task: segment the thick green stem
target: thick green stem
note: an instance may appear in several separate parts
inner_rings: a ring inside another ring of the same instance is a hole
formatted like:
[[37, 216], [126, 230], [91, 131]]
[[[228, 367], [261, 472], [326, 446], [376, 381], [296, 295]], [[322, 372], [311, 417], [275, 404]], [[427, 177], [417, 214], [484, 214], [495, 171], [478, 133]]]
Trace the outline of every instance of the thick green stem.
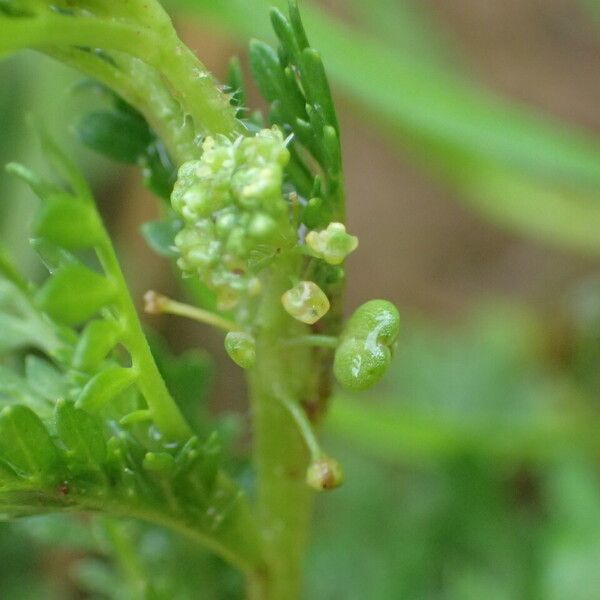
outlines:
[[178, 164], [197, 158], [198, 148], [194, 127], [190, 120], [186, 119], [179, 103], [174, 99], [157, 70], [138, 59], [125, 54], [113, 51], [111, 55], [113, 63], [106, 61], [103, 57], [79, 47], [46, 49], [45, 53], [99, 81], [114, 91], [123, 99], [138, 110], [146, 119], [148, 123], [165, 145], [171, 158]]
[[304, 400], [310, 392], [314, 378], [311, 372], [311, 351], [308, 347], [284, 345], [283, 341], [304, 334], [305, 327], [292, 319], [282, 308], [280, 297], [289, 285], [289, 273], [297, 271], [296, 258], [282, 259], [271, 271], [270, 280], [265, 282], [265, 288], [255, 324], [255, 332], [257, 343], [257, 363], [250, 373], [249, 380], [254, 428], [254, 460], [258, 482], [258, 508], [261, 535], [268, 569], [264, 586], [260, 591], [252, 590], [254, 597], [263, 600], [293, 600], [299, 596], [301, 584], [301, 566], [308, 534], [313, 493], [305, 483], [306, 470], [309, 463], [309, 453], [297, 425], [289, 411], [281, 401], [282, 396], [295, 403]]
[[37, 17], [17, 19], [0, 16], [0, 53], [25, 48], [33, 48], [43, 50], [76, 46], [119, 51], [136, 57], [155, 68], [168, 83], [174, 96], [182, 106], [184, 115], [189, 115], [195, 124], [197, 132], [234, 136], [243, 133], [244, 128], [235, 117], [235, 111], [206, 68], [180, 40], [172, 27], [164, 27], [158, 32], [133, 22], [117, 21], [109, 18], [79, 17], [46, 14]]

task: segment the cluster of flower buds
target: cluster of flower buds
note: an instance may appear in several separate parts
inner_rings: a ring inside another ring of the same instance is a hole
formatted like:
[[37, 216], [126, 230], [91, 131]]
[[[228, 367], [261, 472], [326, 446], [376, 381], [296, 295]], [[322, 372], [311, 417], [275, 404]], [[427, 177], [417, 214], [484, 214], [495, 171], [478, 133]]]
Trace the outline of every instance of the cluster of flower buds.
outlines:
[[262, 130], [252, 137], [242, 137], [232, 141], [222, 136], [204, 140], [202, 159], [184, 163], [180, 169], [171, 199], [173, 208], [183, 218], [184, 226], [174, 240], [180, 255], [178, 265], [184, 272], [197, 275], [207, 286], [215, 291], [219, 308], [223, 310], [234, 308], [243, 297], [257, 295], [260, 291], [260, 282], [256, 274], [256, 266], [262, 258], [273, 256], [283, 247], [288, 247], [296, 243], [296, 233], [290, 222], [288, 204], [282, 195], [283, 170], [289, 159], [289, 154], [280, 130], [275, 128]]

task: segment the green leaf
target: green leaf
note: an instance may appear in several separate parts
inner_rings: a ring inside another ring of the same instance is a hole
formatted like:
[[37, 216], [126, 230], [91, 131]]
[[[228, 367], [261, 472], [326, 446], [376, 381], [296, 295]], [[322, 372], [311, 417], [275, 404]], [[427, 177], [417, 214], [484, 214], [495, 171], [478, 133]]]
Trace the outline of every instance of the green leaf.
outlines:
[[215, 485], [221, 456], [221, 448], [217, 433], [213, 432], [206, 442], [201, 446], [197, 438], [192, 437], [180, 451], [175, 459], [176, 474], [173, 483], [176, 493], [189, 501], [193, 498], [204, 498], [207, 502]]
[[149, 246], [159, 255], [169, 258], [173, 258], [178, 256], [174, 241], [176, 234], [181, 230], [181, 222], [174, 218], [166, 218], [162, 220], [151, 221], [143, 224], [141, 228], [142, 233]]
[[196, 431], [204, 432], [210, 420], [206, 410], [208, 394], [214, 369], [213, 361], [208, 353], [198, 350], [191, 350], [179, 355], [173, 355], [166, 343], [157, 333], [148, 336], [153, 355], [159, 370], [169, 390], [187, 419], [193, 426]]
[[98, 243], [102, 236], [102, 229], [95, 212], [88, 204], [64, 194], [64, 195], [49, 197], [41, 206], [32, 225], [32, 233], [37, 237], [42, 237], [60, 246], [70, 249], [74, 249], [90, 247]]
[[116, 294], [115, 284], [110, 280], [80, 264], [71, 264], [59, 268], [44, 284], [36, 295], [36, 301], [41, 310], [48, 313], [53, 319], [68, 325], [76, 325], [86, 321], [114, 299]]
[[227, 78], [228, 86], [231, 92], [231, 103], [235, 106], [241, 109], [238, 113], [238, 118], [245, 112], [247, 99], [242, 69], [239, 57], [235, 56], [230, 59]]
[[55, 171], [68, 185], [70, 189], [77, 198], [92, 200], [92, 193], [88, 184], [81, 172], [62, 149], [54, 140], [43, 127], [38, 127], [42, 151], [47, 161], [51, 164]]
[[27, 184], [36, 195], [41, 199], [45, 199], [55, 194], [58, 194], [62, 192], [59, 186], [41, 177], [28, 168], [18, 163], [8, 163], [5, 168], [8, 173], [17, 177]]
[[26, 291], [28, 288], [27, 282], [23, 279], [9, 259], [5, 250], [0, 245], [0, 279], [4, 278], [11, 282], [16, 287], [22, 291]]
[[49, 416], [50, 406], [46, 398], [42, 397], [36, 390], [32, 388], [28, 381], [12, 370], [0, 364], [0, 406], [19, 404], [23, 404], [33, 409], [39, 415], [43, 417]]
[[50, 273], [53, 273], [62, 267], [71, 265], [78, 264], [78, 260], [72, 252], [60, 247], [46, 239], [40, 238], [31, 238], [31, 246], [38, 255]]
[[337, 177], [341, 169], [341, 152], [339, 140], [336, 130], [332, 125], [327, 125], [323, 128], [322, 137], [323, 135], [322, 141], [324, 153], [324, 157], [328, 173], [332, 177]]
[[4, 408], [0, 414], [0, 458], [7, 462], [10, 466], [25, 474], [37, 476], [46, 481], [55, 480], [59, 474], [61, 464], [58, 452], [52, 441], [50, 435], [41, 421], [31, 409], [21, 405], [15, 405]]
[[0, 489], [4, 483], [11, 483], [19, 479], [19, 476], [11, 466], [4, 461], [5, 460], [0, 459]]
[[283, 80], [283, 73], [277, 55], [273, 49], [263, 42], [256, 40], [251, 40], [250, 45], [250, 64], [254, 78], [263, 96], [267, 101], [272, 102], [281, 96], [281, 92]]
[[108, 320], [94, 320], [87, 324], [79, 338], [73, 357], [73, 367], [78, 370], [89, 372], [97, 368], [100, 364], [107, 356], [117, 343], [121, 334], [121, 330], [120, 326], [116, 321]]
[[127, 389], [134, 382], [138, 375], [135, 369], [114, 366], [106, 369], [94, 376], [85, 386], [81, 392], [77, 400], [76, 406], [90, 412], [94, 412], [98, 410], [111, 400]]
[[54, 402], [60, 398], [64, 398], [68, 392], [68, 388], [65, 376], [48, 361], [34, 355], [30, 355], [26, 357], [25, 366], [26, 379], [30, 387], [38, 393], [42, 397]]
[[21, 319], [4, 313], [0, 313], [0, 354], [4, 354], [11, 351], [31, 345], [35, 344], [37, 338], [35, 329], [31, 327], [30, 323]]
[[77, 133], [82, 143], [102, 154], [121, 162], [136, 164], [139, 158], [144, 155], [147, 147], [152, 141], [152, 135], [145, 121], [132, 113], [99, 111], [89, 113], [84, 116], [76, 127]]
[[309, 42], [302, 21], [297, 1], [295, 0], [290, 0], [288, 4], [289, 19], [293, 30], [296, 42], [300, 50], [302, 51], [309, 46]]
[[75, 463], [77, 469], [81, 467], [91, 470], [99, 470], [105, 462], [107, 457], [105, 437], [101, 425], [98, 420], [84, 410], [75, 407], [73, 403], [66, 401], [59, 401], [56, 408], [56, 424], [58, 434], [69, 452], [70, 462]]
[[323, 110], [327, 124], [333, 126], [337, 132], [338, 128], [337, 119], [328, 81], [322, 61], [319, 52], [312, 48], [306, 48], [302, 51], [301, 58], [301, 65], [302, 79], [307, 99], [313, 106], [319, 107]]
[[49, 350], [57, 345], [58, 341], [52, 326], [32, 307], [27, 290], [27, 284], [16, 276], [17, 282], [0, 277], [0, 353], [4, 353], [29, 346]]
[[144, 180], [144, 184], [155, 194], [159, 197], [168, 201], [176, 179], [177, 169], [168, 155], [165, 147], [161, 140], [156, 139], [148, 145], [143, 156], [140, 159]]
[[35, 12], [26, 3], [21, 0], [0, 0], [0, 12], [10, 17], [17, 17], [26, 18], [34, 16]]
[[296, 40], [295, 35], [290, 23], [280, 10], [276, 8], [272, 8], [270, 12], [271, 22], [274, 30], [286, 55], [294, 61], [297, 62], [300, 54], [300, 49]]

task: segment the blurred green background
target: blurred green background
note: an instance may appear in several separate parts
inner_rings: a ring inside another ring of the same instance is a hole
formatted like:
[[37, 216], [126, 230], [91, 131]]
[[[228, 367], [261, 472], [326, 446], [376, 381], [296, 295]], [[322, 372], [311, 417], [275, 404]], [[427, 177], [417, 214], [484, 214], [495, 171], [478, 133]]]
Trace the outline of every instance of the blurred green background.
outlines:
[[[306, 574], [307, 600], [599, 600], [600, 596], [600, 125], [598, 70], [600, 66], [600, 3], [595, 0], [334, 0], [301, 2], [311, 43], [322, 51], [340, 111], [348, 191], [349, 229], [360, 237], [360, 251], [350, 259], [347, 310], [374, 296], [394, 300], [404, 318], [404, 330], [391, 374], [366, 397], [337, 394], [325, 432], [327, 446], [346, 467], [347, 483], [337, 492], [319, 497]], [[71, 132], [88, 99], [76, 86], [80, 76], [32, 53], [0, 62], [0, 159], [36, 164], [39, 156], [25, 116], [41, 119], [66, 142], [87, 169], [120, 252], [136, 299], [148, 288], [178, 294], [168, 263], [151, 254], [137, 230], [158, 211], [134, 169], [123, 169], [82, 149]], [[116, 591], [103, 571], [102, 545], [92, 544], [73, 522], [39, 519], [0, 527], [0, 599], [135, 597], [128, 587]], [[266, 0], [172, 0], [168, 3], [185, 39], [217, 76], [223, 77], [231, 53], [245, 60], [248, 37], [271, 38]], [[197, 345], [212, 352], [216, 366], [208, 402], [212, 412], [247, 411], [241, 375], [226, 359], [219, 335], [172, 319], [152, 322], [178, 352]], [[0, 227], [3, 244], [33, 278], [39, 268], [27, 243], [27, 221], [35, 200], [4, 176], [0, 180]], [[202, 596], [171, 589], [166, 598], [234, 598], [215, 583], [231, 575], [210, 568], [210, 558], [200, 557], [197, 564], [170, 564], [169, 568], [195, 571]], [[145, 568], [159, 570], [161, 541], [155, 532], [139, 558]]]

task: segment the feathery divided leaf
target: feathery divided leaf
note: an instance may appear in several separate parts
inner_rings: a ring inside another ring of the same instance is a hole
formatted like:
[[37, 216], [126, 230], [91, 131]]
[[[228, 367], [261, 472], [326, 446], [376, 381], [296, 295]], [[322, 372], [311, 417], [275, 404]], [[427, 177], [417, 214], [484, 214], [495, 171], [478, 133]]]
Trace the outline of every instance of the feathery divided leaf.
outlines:
[[[325, 226], [333, 217], [339, 220], [343, 216], [341, 178], [342, 169], [338, 122], [327, 78], [319, 52], [310, 46], [299, 16], [297, 5], [291, 1], [289, 18], [275, 8], [271, 11], [272, 24], [280, 43], [278, 53], [261, 41], [251, 40], [250, 45], [250, 63], [254, 77], [262, 94], [270, 104], [269, 118], [271, 122], [293, 136], [290, 146], [291, 159], [288, 172], [298, 192], [308, 195], [318, 187], [321, 202], [317, 208], [314, 204], [310, 221], [318, 226]], [[307, 153], [319, 164], [321, 172], [312, 172]]]
[[61, 400], [56, 405], [56, 421], [57, 433], [67, 449], [68, 455], [67, 461], [71, 469], [75, 472], [80, 470], [84, 472], [98, 470], [106, 463], [107, 452], [105, 435], [100, 422], [85, 411], [75, 407], [72, 402]]
[[[9, 267], [0, 270], [0, 322], [11, 323], [6, 349], [34, 347], [43, 351], [47, 356], [31, 355], [24, 360], [24, 377], [0, 365], [0, 474], [0, 511], [10, 516], [69, 509], [104, 511], [118, 515], [137, 517], [172, 527], [203, 541], [244, 568], [259, 560], [254, 526], [243, 492], [220, 470], [220, 445], [214, 436], [202, 443], [185, 427], [168, 429], [176, 419], [182, 419], [165, 387], [161, 393], [162, 379], [147, 346], [107, 236], [87, 190], [73, 166], [50, 141], [45, 140], [61, 178], [61, 185], [39, 178], [25, 169], [14, 169], [35, 187], [43, 202], [36, 223], [36, 246], [52, 273], [39, 289], [22, 282]], [[174, 383], [171, 388], [182, 404], [191, 405], [189, 383], [199, 394], [207, 379], [207, 360], [201, 355], [191, 354], [179, 360], [163, 351], [160, 365]], [[74, 230], [61, 223], [61, 217], [72, 218], [79, 209], [92, 228], [85, 245], [74, 238]], [[101, 271], [87, 267], [73, 251], [86, 250], [85, 261], [90, 261], [90, 250], [95, 251]]]
[[21, 405], [13, 405], [3, 409], [0, 415], [0, 458], [18, 473], [44, 483], [51, 483], [56, 481], [60, 474], [60, 460], [58, 452], [46, 428], [40, 419], [31, 409]]
[[117, 290], [113, 282], [105, 277], [81, 264], [72, 264], [59, 268], [45, 283], [36, 294], [36, 301], [42, 310], [47, 313], [54, 319], [67, 325], [78, 325], [93, 317], [100, 309], [114, 300], [117, 294]]

